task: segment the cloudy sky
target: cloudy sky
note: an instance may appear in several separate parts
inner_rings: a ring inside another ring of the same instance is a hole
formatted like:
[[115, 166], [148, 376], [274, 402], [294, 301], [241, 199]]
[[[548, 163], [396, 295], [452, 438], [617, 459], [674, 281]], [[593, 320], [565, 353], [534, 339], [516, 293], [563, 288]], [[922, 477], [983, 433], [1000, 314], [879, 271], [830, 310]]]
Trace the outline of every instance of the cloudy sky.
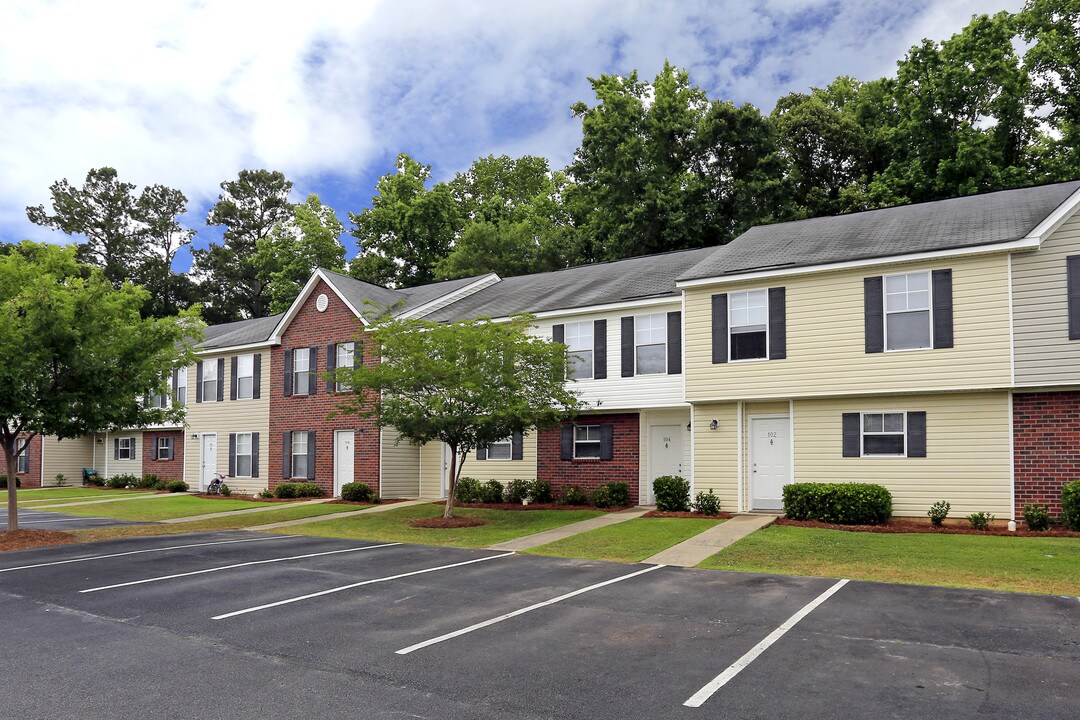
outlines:
[[437, 179], [446, 178], [486, 154], [543, 155], [557, 168], [567, 164], [580, 139], [580, 125], [568, 112], [574, 100], [593, 100], [587, 77], [636, 70], [651, 79], [666, 60], [686, 69], [711, 98], [753, 103], [768, 112], [780, 95], [826, 84], [840, 73], [867, 79], [889, 74], [906, 49], [924, 37], [942, 39], [960, 30], [974, 13], [1019, 9], [1022, 0], [676, 0], [648, 2], [644, 0], [349, 0], [300, 3], [271, 0], [7, 0], [0, 5], [0, 221], [0, 241], [67, 239], [27, 222], [24, 206], [48, 203], [48, 185], [62, 177], [80, 184], [88, 168], [113, 165], [123, 179], [138, 184], [161, 183], [181, 189], [191, 200], [187, 220], [203, 245], [219, 235], [202, 224], [221, 182], [246, 167], [279, 169], [295, 181], [297, 199], [316, 191], [342, 218], [369, 205], [376, 178], [392, 169], [394, 156], [403, 151], [432, 166]]

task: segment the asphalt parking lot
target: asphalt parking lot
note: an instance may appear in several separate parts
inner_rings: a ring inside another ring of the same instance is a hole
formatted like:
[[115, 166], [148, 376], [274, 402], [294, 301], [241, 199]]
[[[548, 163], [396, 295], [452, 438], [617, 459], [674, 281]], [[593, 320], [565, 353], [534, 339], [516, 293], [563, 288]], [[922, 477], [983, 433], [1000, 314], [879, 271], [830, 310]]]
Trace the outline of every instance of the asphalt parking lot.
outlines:
[[[121, 525], [144, 524], [135, 522], [102, 517], [77, 516], [59, 512], [43, 511], [20, 507], [18, 511], [19, 529], [62, 530], [73, 530]], [[7, 530], [7, 520], [6, 509], [0, 511], [0, 531]]]
[[6, 632], [0, 655], [7, 678], [0, 688], [0, 707], [12, 718], [231, 717], [288, 718], [622, 718], [635, 717], [736, 718], [1076, 718], [1080, 686], [1080, 599], [564, 560], [482, 551], [232, 532], [145, 538], [8, 553], [0, 557], [0, 611]]

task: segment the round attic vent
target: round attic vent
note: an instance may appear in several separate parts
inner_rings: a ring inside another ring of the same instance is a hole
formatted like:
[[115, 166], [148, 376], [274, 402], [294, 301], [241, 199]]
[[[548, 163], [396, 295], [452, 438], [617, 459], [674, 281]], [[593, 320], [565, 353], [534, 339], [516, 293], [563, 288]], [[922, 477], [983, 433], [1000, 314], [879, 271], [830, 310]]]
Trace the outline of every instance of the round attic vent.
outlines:
[[328, 305], [328, 298], [326, 294], [319, 294], [316, 300], [316, 307], [319, 312], [323, 312], [327, 309]]

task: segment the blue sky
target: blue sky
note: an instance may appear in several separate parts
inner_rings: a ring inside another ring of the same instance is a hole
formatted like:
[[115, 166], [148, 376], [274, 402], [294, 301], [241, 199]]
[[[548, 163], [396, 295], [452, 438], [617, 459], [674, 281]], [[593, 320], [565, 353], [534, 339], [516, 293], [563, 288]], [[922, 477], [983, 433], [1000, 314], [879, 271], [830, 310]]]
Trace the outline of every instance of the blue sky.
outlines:
[[5, 38], [0, 53], [0, 241], [31, 239], [65, 242], [68, 237], [29, 224], [24, 207], [48, 202], [48, 185], [64, 176], [79, 184], [90, 167], [115, 166], [122, 179], [139, 184], [161, 183], [182, 189], [190, 200], [186, 223], [197, 231], [197, 247], [220, 238], [203, 220], [221, 181], [248, 167], [278, 168], [294, 181], [297, 200], [314, 191], [347, 223], [348, 215], [369, 205], [377, 178], [390, 171], [399, 151], [432, 165], [436, 180], [450, 177], [478, 157], [496, 153], [545, 155], [555, 168], [567, 165], [580, 139], [580, 125], [568, 112], [573, 101], [593, 99], [587, 77], [638, 70], [642, 78], [652, 78], [666, 60], [686, 69], [711, 98], [753, 103], [767, 112], [781, 95], [826, 84], [841, 73], [867, 79], [890, 74], [908, 47], [925, 37], [942, 39], [960, 30], [974, 13], [1019, 9], [1022, 0], [779, 0], [750, 3], [731, 0], [545, 0], [537, 2], [383, 0], [298, 4], [273, 0], [217, 2], [183, 0], [15, 1], [0, 6]]

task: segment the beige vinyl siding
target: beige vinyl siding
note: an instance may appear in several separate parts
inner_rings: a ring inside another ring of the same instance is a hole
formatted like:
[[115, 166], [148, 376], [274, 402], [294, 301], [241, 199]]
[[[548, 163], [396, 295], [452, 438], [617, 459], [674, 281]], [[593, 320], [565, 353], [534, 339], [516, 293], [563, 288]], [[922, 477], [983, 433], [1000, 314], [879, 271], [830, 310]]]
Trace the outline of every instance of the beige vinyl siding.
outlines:
[[[224, 401], [195, 403], [196, 366], [187, 368], [187, 404], [186, 409], [187, 431], [184, 476], [192, 491], [200, 488], [202, 433], [217, 433], [217, 472], [227, 474], [229, 464], [229, 433], [259, 433], [259, 478], [231, 478], [226, 481], [231, 490], [248, 493], [257, 492], [268, 487], [271, 445], [269, 428], [270, 384], [272, 373], [270, 348], [259, 351], [246, 350], [242, 353], [220, 353], [199, 357], [204, 363], [215, 362], [219, 356], [225, 358], [223, 378]], [[254, 352], [262, 352], [259, 399], [229, 400], [229, 390], [231, 379], [231, 356]], [[280, 453], [279, 441], [272, 445]], [[198, 432], [199, 438], [191, 437]]]
[[[885, 485], [893, 493], [895, 514], [925, 517], [930, 505], [939, 500], [951, 502], [951, 516], [957, 518], [981, 510], [989, 511], [1001, 518], [1011, 518], [1010, 423], [1008, 392], [990, 392], [808, 400], [796, 400], [794, 417], [796, 482], [870, 482]], [[891, 457], [842, 457], [842, 413], [868, 411], [926, 411], [927, 456], [923, 458]]]
[[[104, 478], [124, 474], [129, 474], [138, 476], [142, 475], [143, 448], [142, 431], [121, 431], [113, 433], [109, 433], [106, 437], [104, 452], [108, 454], [107, 462], [103, 464], [107, 471], [101, 467], [97, 468]], [[133, 439], [134, 445], [134, 458], [129, 460], [116, 460], [115, 448], [117, 439]]]
[[[738, 507], [738, 435], [737, 402], [701, 404], [694, 406], [693, 437], [694, 446], [693, 457], [693, 488], [695, 492], [712, 490], [720, 499], [722, 510], [726, 512], [736, 511]], [[718, 424], [716, 430], [710, 429], [710, 422], [715, 419]]]
[[401, 434], [393, 427], [384, 427], [381, 431], [381, 480], [380, 495], [386, 498], [411, 498], [419, 496], [420, 460], [420, 448], [411, 444], [405, 438], [396, 443]]
[[537, 475], [537, 440], [535, 432], [524, 435], [522, 446], [522, 460], [477, 460], [474, 452], [470, 454], [462, 469], [462, 475], [475, 478], [482, 482], [491, 479], [504, 483], [514, 479], [535, 480]]
[[1066, 257], [1080, 254], [1080, 215], [1074, 215], [1047, 239], [1037, 251], [1017, 253], [1012, 256], [1012, 267], [1016, 386], [1050, 386], [1080, 382], [1080, 340], [1069, 340], [1066, 276]]
[[[689, 289], [685, 292], [686, 334], [686, 398], [693, 403], [715, 400], [890, 392], [1009, 386], [1011, 376], [1007, 254], [981, 256], [860, 268]], [[866, 353], [864, 342], [864, 277], [947, 268], [952, 268], [955, 348]], [[787, 330], [787, 359], [712, 364], [711, 299], [712, 294], [781, 286], [786, 288]]]
[[43, 438], [43, 477], [45, 486], [56, 486], [55, 476], [61, 472], [66, 478], [66, 486], [77, 486], [82, 483], [82, 468], [94, 468], [103, 473], [103, 466], [97, 469], [94, 462], [94, 435], [90, 435], [79, 438], [63, 440], [51, 436]]

